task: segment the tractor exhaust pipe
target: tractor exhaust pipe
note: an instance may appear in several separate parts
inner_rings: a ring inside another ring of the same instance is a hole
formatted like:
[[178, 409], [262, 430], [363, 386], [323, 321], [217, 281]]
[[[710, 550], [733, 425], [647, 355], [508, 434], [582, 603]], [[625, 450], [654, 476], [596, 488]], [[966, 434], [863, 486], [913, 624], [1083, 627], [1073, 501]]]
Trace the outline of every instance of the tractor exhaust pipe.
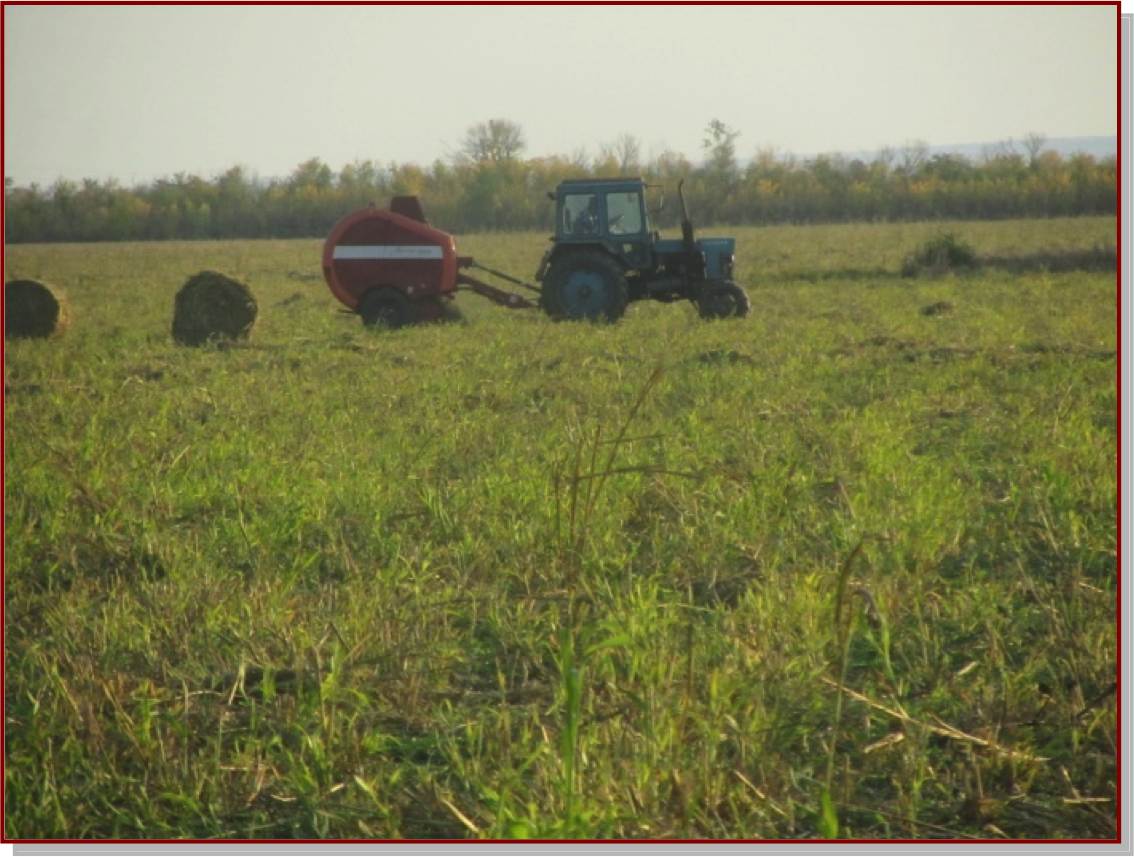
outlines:
[[703, 253], [697, 248], [693, 225], [689, 217], [683, 190], [684, 178], [678, 184], [678, 193], [682, 211], [682, 229], [683, 247], [687, 261], [686, 277], [695, 281], [704, 280], [706, 267]]
[[678, 184], [678, 194], [680, 202], [682, 214], [682, 235], [685, 251], [691, 255], [696, 252], [695, 238], [693, 225], [689, 217], [683, 190], [684, 179], [681, 179]]

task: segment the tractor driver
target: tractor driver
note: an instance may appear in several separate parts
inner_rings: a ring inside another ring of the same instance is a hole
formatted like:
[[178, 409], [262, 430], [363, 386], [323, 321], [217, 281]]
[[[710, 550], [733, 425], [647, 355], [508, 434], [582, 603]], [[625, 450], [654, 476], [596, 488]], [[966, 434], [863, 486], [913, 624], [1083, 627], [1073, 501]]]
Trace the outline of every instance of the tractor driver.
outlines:
[[595, 195], [590, 195], [587, 206], [578, 213], [573, 225], [573, 232], [576, 234], [597, 234], [599, 230], [598, 209]]

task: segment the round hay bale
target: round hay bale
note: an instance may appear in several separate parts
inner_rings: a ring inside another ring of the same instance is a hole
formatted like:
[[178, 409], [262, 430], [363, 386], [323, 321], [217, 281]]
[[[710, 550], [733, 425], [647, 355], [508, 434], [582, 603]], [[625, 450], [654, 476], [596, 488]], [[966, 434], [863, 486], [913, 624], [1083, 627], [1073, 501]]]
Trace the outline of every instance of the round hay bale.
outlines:
[[15, 280], [4, 284], [5, 339], [36, 338], [48, 338], [61, 335], [67, 328], [69, 321], [69, 311], [62, 292], [44, 283], [34, 280]]
[[258, 307], [257, 301], [248, 287], [236, 280], [215, 271], [202, 271], [189, 279], [176, 295], [172, 331], [175, 341], [181, 344], [195, 346], [218, 340], [247, 339], [257, 318]]

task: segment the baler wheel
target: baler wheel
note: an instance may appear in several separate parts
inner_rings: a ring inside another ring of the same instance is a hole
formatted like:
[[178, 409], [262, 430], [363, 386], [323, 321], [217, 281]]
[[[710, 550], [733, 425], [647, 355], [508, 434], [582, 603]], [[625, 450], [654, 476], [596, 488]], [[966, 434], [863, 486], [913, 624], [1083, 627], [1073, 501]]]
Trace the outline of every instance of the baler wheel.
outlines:
[[366, 327], [382, 326], [391, 329], [395, 329], [406, 326], [416, 320], [413, 308], [405, 295], [394, 289], [386, 287], [371, 290], [364, 295], [359, 302], [357, 311]]

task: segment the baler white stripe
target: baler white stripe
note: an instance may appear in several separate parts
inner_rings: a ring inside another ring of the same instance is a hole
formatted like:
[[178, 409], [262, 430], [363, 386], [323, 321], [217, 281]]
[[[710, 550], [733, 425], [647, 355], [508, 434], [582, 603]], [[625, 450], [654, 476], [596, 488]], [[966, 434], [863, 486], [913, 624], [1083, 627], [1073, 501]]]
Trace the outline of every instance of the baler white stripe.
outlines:
[[334, 248], [333, 259], [442, 259], [442, 248], [435, 245], [339, 245]]

